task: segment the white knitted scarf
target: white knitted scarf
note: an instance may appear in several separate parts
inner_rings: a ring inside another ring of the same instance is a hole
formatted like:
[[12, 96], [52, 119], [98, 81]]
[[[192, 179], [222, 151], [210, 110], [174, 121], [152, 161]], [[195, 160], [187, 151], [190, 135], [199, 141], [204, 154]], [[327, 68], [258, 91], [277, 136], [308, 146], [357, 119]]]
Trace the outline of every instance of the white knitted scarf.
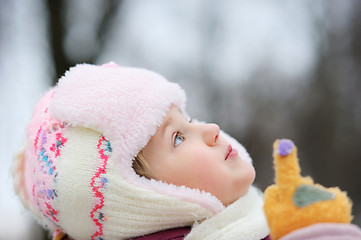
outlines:
[[194, 225], [190, 233], [186, 236], [185, 240], [197, 240], [201, 239], [208, 240], [258, 240], [265, 238], [269, 234], [269, 230], [263, 210], [263, 201], [262, 196], [259, 190], [252, 186], [251, 186], [247, 194], [239, 199], [219, 213], [210, 218], [209, 218], [202, 222]]

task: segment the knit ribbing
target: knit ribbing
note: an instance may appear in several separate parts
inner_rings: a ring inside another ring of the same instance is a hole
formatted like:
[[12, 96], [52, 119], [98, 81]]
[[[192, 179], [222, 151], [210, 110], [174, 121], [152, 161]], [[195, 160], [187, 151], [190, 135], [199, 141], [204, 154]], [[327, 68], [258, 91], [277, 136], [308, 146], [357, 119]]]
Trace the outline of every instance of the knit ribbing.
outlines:
[[92, 210], [97, 203], [97, 199], [94, 195], [91, 184], [91, 179], [95, 174], [97, 169], [101, 164], [98, 151], [96, 147], [101, 136], [99, 133], [90, 129], [69, 127], [67, 133], [68, 141], [63, 149], [62, 157], [57, 166], [58, 172], [56, 187], [58, 194], [56, 205], [59, 210], [59, 216], [60, 224], [65, 232], [76, 239], [91, 239], [91, 236], [96, 232], [97, 228], [90, 215]]

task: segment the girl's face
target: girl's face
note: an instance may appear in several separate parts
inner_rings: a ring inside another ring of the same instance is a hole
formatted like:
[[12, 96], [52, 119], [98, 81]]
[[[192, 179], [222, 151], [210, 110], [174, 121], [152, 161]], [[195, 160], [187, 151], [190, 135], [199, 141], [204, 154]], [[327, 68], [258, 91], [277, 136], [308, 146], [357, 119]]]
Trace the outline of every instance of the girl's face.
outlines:
[[151, 175], [156, 179], [167, 183], [206, 191], [215, 196], [226, 206], [232, 203], [247, 192], [255, 177], [255, 172], [252, 164], [239, 157], [236, 150], [231, 151], [231, 146], [220, 134], [220, 130], [217, 124], [192, 124], [177, 107], [172, 106], [169, 111], [162, 124], [143, 150], [143, 154], [150, 168]]

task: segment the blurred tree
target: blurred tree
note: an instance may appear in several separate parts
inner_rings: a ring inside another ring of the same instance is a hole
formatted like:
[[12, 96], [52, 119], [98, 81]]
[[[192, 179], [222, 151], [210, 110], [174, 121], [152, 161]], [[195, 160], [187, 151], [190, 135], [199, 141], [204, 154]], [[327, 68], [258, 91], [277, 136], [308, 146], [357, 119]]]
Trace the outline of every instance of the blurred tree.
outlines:
[[[294, 84], [287, 86], [281, 81], [282, 77], [264, 69], [260, 69], [245, 88], [251, 111], [250, 118], [243, 136], [235, 136], [244, 139], [253, 157], [256, 169], [261, 173], [256, 179], [256, 183], [263, 189], [273, 181], [271, 177], [271, 143], [275, 138], [286, 137], [292, 138], [300, 149], [299, 153], [303, 174], [313, 176], [316, 182], [329, 186], [337, 186], [346, 191], [353, 200], [354, 206], [355, 224], [361, 224], [361, 190], [361, 181], [358, 181], [361, 167], [361, 44], [361, 3], [357, 1], [347, 2], [348, 9], [340, 12], [340, 1], [330, 1], [323, 4], [324, 17], [320, 19], [315, 18], [315, 24], [317, 31], [317, 37], [320, 42], [315, 67], [302, 84]], [[292, 59], [296, 65], [298, 59]]]
[[[66, 12], [70, 11], [69, 6], [72, 1], [61, 1], [45, 0], [45, 6], [47, 7], [48, 17], [49, 38], [52, 57], [54, 62], [55, 74], [53, 78], [53, 85], [57, 82], [58, 78], [63, 75], [65, 71], [75, 64], [80, 63], [65, 51], [65, 39], [72, 24], [71, 21], [68, 21]], [[97, 17], [99, 19], [97, 23], [92, 26], [95, 30], [95, 40], [96, 44], [95, 48], [87, 50], [91, 53], [86, 59], [80, 60], [83, 62], [90, 63], [94, 63], [101, 52], [102, 52], [106, 42], [106, 38], [109, 36], [117, 14], [121, 7], [122, 1], [120, 0], [109, 0], [105, 1], [101, 1], [102, 8], [96, 11]], [[83, 9], [76, 9], [79, 11], [87, 11], [85, 4]], [[86, 3], [87, 4], [91, 4], [94, 2]]]
[[[357, 1], [353, 1], [350, 5], [351, 13], [349, 20], [338, 21], [342, 23], [328, 25], [324, 24], [320, 30], [324, 30], [322, 35], [319, 59], [312, 78], [307, 98], [304, 99], [304, 111], [302, 115], [298, 134], [301, 138], [302, 148], [313, 147], [306, 152], [306, 156], [312, 160], [312, 175], [316, 175], [320, 182], [324, 182], [330, 185], [338, 185], [349, 192], [352, 199], [356, 202], [361, 201], [361, 182], [354, 180], [358, 178], [361, 167], [361, 150], [360, 117], [360, 95], [361, 91], [360, 76], [361, 53], [360, 48], [361, 30], [360, 19], [361, 4]], [[336, 17], [339, 11], [338, 2], [331, 4], [326, 4], [326, 14], [328, 18]], [[361, 212], [360, 205], [355, 205], [355, 212]]]

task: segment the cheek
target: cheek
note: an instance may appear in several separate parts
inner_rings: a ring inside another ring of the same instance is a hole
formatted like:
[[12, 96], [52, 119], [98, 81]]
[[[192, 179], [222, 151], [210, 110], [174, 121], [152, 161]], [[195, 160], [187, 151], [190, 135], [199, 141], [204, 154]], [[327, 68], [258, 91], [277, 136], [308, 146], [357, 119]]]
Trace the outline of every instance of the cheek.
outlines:
[[228, 177], [230, 173], [228, 171], [227, 167], [217, 155], [217, 154], [210, 151], [199, 150], [193, 152], [192, 157], [193, 164], [190, 170], [195, 175], [195, 179], [202, 185], [204, 190], [211, 188], [216, 188], [224, 179]]
[[215, 160], [214, 154], [210, 153], [211, 152], [204, 151], [200, 149], [198, 149], [191, 152], [189, 152], [189, 159], [191, 159], [191, 162], [192, 168], [195, 168], [202, 172], [204, 172], [209, 168], [210, 168], [217, 163]]
[[197, 148], [188, 148], [187, 151], [183, 151], [167, 161], [161, 166], [157, 166], [157, 169], [162, 168], [162, 171], [159, 171], [159, 178], [169, 183], [172, 183], [176, 185], [185, 185], [192, 188], [199, 188], [203, 186], [205, 182], [207, 182], [210, 175], [209, 167], [209, 156], [206, 152], [201, 149]]
[[211, 154], [211, 152], [208, 152], [201, 149], [193, 149], [193, 151], [189, 151], [187, 154], [187, 165], [185, 168], [189, 171], [187, 175], [193, 175], [192, 179], [195, 179], [200, 182], [204, 183], [208, 181], [210, 177], [214, 174], [215, 170], [216, 169], [220, 167], [218, 165], [217, 167], [217, 162], [215, 161], [214, 154]]

